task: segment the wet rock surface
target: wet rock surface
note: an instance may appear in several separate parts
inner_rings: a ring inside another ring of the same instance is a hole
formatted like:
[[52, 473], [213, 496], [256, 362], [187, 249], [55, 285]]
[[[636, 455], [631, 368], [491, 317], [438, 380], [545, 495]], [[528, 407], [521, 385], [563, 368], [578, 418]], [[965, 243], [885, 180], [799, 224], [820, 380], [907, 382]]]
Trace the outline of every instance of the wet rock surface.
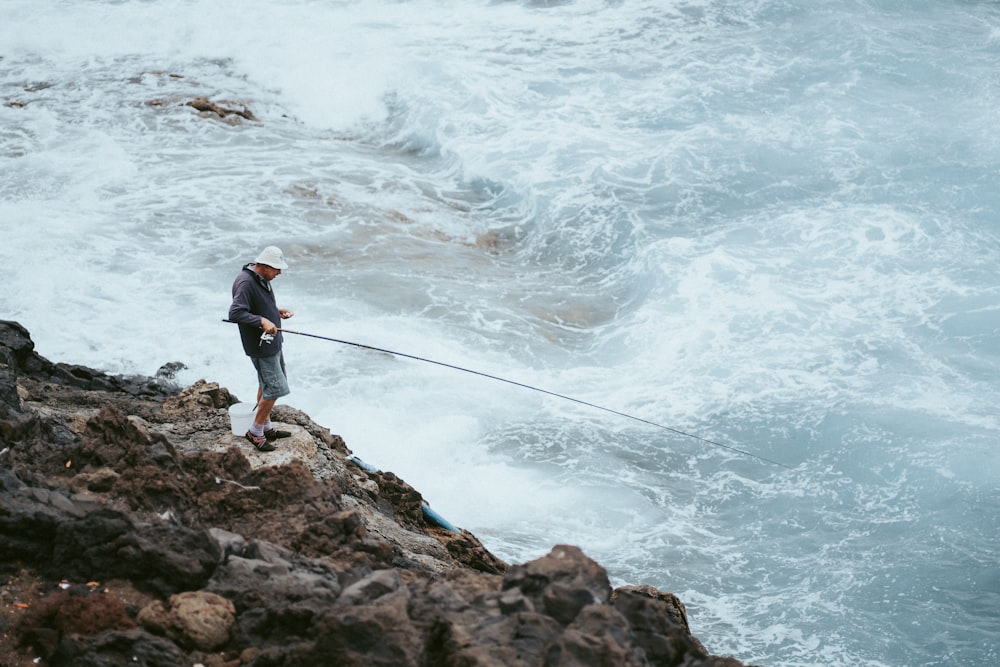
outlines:
[[612, 590], [605, 570], [574, 546], [560, 545], [536, 561], [510, 566], [496, 558], [468, 531], [453, 532], [427, 521], [419, 492], [391, 472], [367, 470], [351, 462], [345, 442], [294, 408], [279, 406], [272, 417], [293, 434], [274, 452], [261, 454], [230, 432], [228, 408], [238, 400], [225, 389], [205, 380], [181, 389], [166, 371], [155, 378], [110, 376], [84, 367], [52, 363], [36, 353], [28, 331], [14, 322], [0, 322], [0, 667], [40, 664], [63, 665], [390, 666], [642, 665], [739, 667], [738, 660], [713, 656], [690, 633], [683, 604], [671, 594], [638, 585]]

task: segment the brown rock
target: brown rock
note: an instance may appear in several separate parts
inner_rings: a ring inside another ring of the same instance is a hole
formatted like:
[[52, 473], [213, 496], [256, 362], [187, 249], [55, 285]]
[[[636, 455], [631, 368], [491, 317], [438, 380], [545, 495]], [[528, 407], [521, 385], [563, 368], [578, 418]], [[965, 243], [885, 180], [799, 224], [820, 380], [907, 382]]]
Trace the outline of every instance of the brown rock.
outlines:
[[611, 587], [605, 570], [595, 562], [584, 555], [578, 547], [567, 545], [557, 545], [546, 557], [521, 565], [511, 567], [504, 579], [504, 590], [516, 587], [532, 602], [534, 608], [545, 612], [563, 625], [567, 625], [573, 621], [582, 608], [591, 604], [606, 604], [610, 599]]
[[[124, 607], [91, 592], [58, 593], [41, 603], [12, 608], [8, 628], [20, 618], [19, 633], [0, 633], [0, 657], [16, 654], [15, 637], [44, 652], [51, 664], [105, 666], [138, 663], [152, 665], [368, 665], [432, 667], [590, 666], [737, 667], [738, 660], [710, 656], [689, 631], [684, 605], [674, 596], [649, 587], [621, 587], [612, 593], [606, 571], [575, 546], [559, 545], [543, 558], [510, 567], [495, 557], [470, 532], [428, 525], [420, 493], [390, 472], [364, 470], [349, 460], [345, 442], [292, 407], [280, 406], [271, 415], [294, 433], [284, 450], [260, 455], [230, 433], [227, 406], [236, 398], [214, 383], [201, 381], [183, 390], [146, 378], [120, 378], [82, 367], [53, 364], [37, 354], [25, 329], [0, 321], [0, 572], [23, 572], [39, 591], [59, 578], [121, 581], [143, 596]], [[129, 627], [137, 615], [142, 628]]]
[[213, 593], [201, 591], [191, 591], [170, 596], [168, 606], [159, 601], [152, 603], [140, 611], [138, 618], [139, 623], [148, 630], [156, 634], [164, 635], [186, 648], [193, 648], [204, 651], [212, 651], [221, 647], [229, 641], [231, 631], [235, 623], [235, 607], [229, 600]]
[[247, 120], [257, 121], [257, 119], [251, 111], [245, 106], [241, 109], [228, 108], [213, 102], [203, 97], [197, 97], [186, 104], [203, 113], [212, 114], [220, 118], [226, 118], [234, 115]]
[[50, 656], [54, 653], [60, 639], [66, 635], [92, 635], [108, 630], [123, 630], [135, 627], [135, 623], [128, 617], [119, 599], [93, 592], [85, 587], [77, 586], [70, 590], [58, 590], [44, 597], [28, 610], [21, 622], [19, 630], [21, 644], [31, 646], [44, 657]]

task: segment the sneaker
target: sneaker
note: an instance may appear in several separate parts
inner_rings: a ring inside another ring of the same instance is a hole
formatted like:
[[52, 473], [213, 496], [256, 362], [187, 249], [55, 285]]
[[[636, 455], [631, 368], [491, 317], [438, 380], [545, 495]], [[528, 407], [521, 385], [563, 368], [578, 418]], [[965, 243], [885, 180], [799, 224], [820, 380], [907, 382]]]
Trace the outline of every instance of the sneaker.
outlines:
[[257, 449], [262, 452], [267, 452], [274, 451], [275, 447], [268, 442], [268, 439], [264, 436], [257, 436], [248, 430], [244, 437]]
[[282, 430], [278, 430], [274, 428], [272, 428], [264, 431], [264, 436], [268, 442], [271, 442], [278, 439], [283, 438], [287, 438], [291, 436], [290, 432]]

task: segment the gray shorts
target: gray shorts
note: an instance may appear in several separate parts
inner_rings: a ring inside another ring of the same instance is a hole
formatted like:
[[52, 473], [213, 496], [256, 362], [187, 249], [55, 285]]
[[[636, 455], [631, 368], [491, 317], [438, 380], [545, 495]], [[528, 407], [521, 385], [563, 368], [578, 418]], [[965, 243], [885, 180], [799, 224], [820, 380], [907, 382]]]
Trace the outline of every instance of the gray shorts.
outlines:
[[251, 357], [252, 363], [257, 371], [259, 384], [262, 389], [262, 400], [275, 400], [290, 393], [285, 370], [285, 364], [283, 358], [283, 353], [280, 352], [276, 355], [265, 357]]

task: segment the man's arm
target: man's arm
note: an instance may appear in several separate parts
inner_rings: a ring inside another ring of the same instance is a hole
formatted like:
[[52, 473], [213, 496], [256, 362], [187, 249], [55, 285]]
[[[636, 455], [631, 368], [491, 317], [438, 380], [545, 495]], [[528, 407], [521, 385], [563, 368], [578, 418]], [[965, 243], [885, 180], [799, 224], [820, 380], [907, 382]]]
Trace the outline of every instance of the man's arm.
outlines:
[[263, 328], [263, 322], [264, 318], [252, 312], [250, 300], [249, 285], [244, 281], [237, 281], [233, 288], [233, 300], [229, 310], [228, 317], [229, 320], [239, 323]]

